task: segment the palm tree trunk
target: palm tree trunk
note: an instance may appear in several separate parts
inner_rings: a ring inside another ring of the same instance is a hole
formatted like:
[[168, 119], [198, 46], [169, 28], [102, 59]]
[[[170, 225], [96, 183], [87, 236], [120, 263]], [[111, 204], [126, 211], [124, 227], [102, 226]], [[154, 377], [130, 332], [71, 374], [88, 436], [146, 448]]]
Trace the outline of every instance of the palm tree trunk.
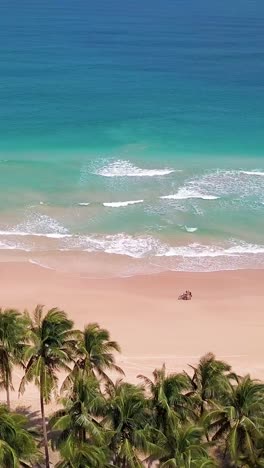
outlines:
[[48, 441], [46, 424], [45, 415], [44, 401], [43, 394], [43, 390], [42, 392], [43, 386], [42, 377], [40, 377], [40, 397], [41, 415], [42, 419], [43, 437], [44, 442], [45, 458], [45, 464], [46, 468], [50, 468], [49, 456], [48, 445]]
[[7, 370], [6, 373], [6, 390], [7, 406], [10, 411], [10, 392], [9, 379], [9, 375]]

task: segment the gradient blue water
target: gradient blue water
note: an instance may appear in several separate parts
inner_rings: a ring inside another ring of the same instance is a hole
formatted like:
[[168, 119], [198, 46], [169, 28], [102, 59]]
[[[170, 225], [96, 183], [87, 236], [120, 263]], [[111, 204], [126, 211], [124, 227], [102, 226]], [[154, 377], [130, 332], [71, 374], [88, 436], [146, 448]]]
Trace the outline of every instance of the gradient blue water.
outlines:
[[91, 152], [101, 150], [107, 152], [129, 144], [143, 144], [159, 156], [161, 152], [209, 154], [263, 155], [263, 111], [264, 103], [263, 80], [264, 69], [263, 2], [252, 0], [240, 0], [236, 2], [210, 0], [153, 0], [84, 2], [80, 0], [34, 1], [2, 0], [0, 6], [1, 68], [0, 87], [1, 111], [0, 151], [28, 151], [78, 149]]
[[[0, 6], [0, 160], [0, 190], [1, 230], [14, 229], [18, 226], [31, 230], [42, 229], [52, 219], [73, 234], [112, 234], [125, 233], [142, 236], [147, 233], [156, 238], [163, 236], [173, 242], [190, 243], [190, 233], [183, 239], [184, 225], [198, 227], [194, 241], [213, 239], [229, 242], [231, 238], [249, 243], [263, 244], [263, 176], [237, 172], [241, 170], [263, 172], [264, 77], [264, 3], [258, 0], [241, 0], [234, 2], [211, 0], [147, 0], [141, 1], [105, 0], [84, 2], [80, 0], [34, 1], [2, 0]], [[106, 178], [99, 175], [101, 169], [118, 160], [127, 161], [136, 167], [152, 169], [172, 168], [183, 170], [163, 177]], [[198, 199], [170, 201], [166, 205], [158, 197], [191, 188], [199, 193], [220, 196], [215, 202]], [[102, 202], [143, 199], [145, 204], [120, 212], [102, 208]], [[85, 212], [76, 208], [79, 202], [91, 202], [90, 210]], [[40, 226], [35, 223], [43, 216]], [[48, 205], [37, 206], [43, 201]]]

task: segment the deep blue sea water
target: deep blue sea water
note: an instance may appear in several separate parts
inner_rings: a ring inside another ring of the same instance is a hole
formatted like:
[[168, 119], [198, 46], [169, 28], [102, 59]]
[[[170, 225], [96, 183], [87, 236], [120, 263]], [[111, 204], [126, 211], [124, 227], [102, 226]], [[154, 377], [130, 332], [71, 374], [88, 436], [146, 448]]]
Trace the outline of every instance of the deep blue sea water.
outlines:
[[28, 251], [32, 257], [41, 251], [95, 251], [126, 255], [131, 258], [140, 258], [163, 268], [205, 270], [264, 266], [264, 33], [264, 3], [260, 0], [238, 0], [234, 2], [211, 0], [159, 0], [37, 1], [1, 0], [0, 9], [0, 248]]

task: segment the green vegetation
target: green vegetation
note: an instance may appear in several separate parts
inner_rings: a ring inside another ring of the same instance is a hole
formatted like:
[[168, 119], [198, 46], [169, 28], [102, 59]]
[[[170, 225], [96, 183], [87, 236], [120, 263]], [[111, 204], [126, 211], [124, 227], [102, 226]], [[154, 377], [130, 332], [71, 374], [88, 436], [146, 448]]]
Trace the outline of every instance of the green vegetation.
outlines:
[[23, 365], [23, 358], [27, 341], [27, 326], [28, 324], [26, 314], [22, 315], [18, 311], [11, 309], [4, 310], [0, 309], [0, 381], [0, 385], [6, 392], [6, 398], [7, 406], [10, 410], [10, 390], [13, 390], [12, 379], [12, 372], [14, 365]]
[[36, 434], [27, 428], [27, 419], [22, 415], [11, 412], [7, 407], [0, 405], [0, 466], [4, 468], [12, 468], [33, 466], [34, 462], [37, 460], [38, 456], [36, 441]]
[[[15, 310], [0, 310], [0, 382], [7, 394], [6, 405], [0, 405], [0, 467], [7, 468], [44, 466], [51, 467], [50, 458], [51, 451], [56, 451], [60, 459], [56, 468], [95, 468], [112, 467], [123, 468], [158, 467], [162, 468], [253, 467], [264, 467], [264, 384], [247, 376], [243, 377], [236, 375], [228, 364], [217, 359], [210, 353], [201, 358], [196, 367], [190, 366], [190, 372], [168, 373], [164, 365], [153, 372], [153, 378], [139, 374], [137, 386], [125, 381], [123, 371], [116, 365], [115, 354], [120, 352], [119, 345], [110, 339], [109, 332], [94, 323], [87, 325], [83, 331], [73, 330], [73, 323], [64, 312], [55, 308], [45, 312], [42, 306], [37, 306], [32, 317], [27, 313], [22, 314]], [[24, 374], [20, 386], [20, 392], [25, 392], [27, 382], [33, 382], [39, 390], [42, 431], [38, 438], [25, 416], [10, 410], [10, 392], [12, 388], [12, 370], [17, 365], [24, 367]], [[45, 405], [58, 396], [58, 374], [62, 371], [67, 375], [60, 389], [58, 409], [47, 422], [45, 415]]]

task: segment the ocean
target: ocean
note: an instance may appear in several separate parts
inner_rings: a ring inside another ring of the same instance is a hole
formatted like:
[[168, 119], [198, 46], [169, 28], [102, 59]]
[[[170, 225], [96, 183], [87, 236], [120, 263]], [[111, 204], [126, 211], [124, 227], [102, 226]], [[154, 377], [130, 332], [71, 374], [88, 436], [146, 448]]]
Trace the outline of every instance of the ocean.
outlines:
[[[19, 258], [51, 268], [75, 269], [84, 274], [98, 261], [112, 274], [125, 275], [163, 271], [209, 271], [264, 267], [264, 64], [264, 3], [256, 0], [241, 0], [234, 2], [211, 0], [133, 0], [68, 1], [1, 0], [0, 9], [0, 248], [2, 258]], [[119, 266], [111, 270], [110, 262]]]

